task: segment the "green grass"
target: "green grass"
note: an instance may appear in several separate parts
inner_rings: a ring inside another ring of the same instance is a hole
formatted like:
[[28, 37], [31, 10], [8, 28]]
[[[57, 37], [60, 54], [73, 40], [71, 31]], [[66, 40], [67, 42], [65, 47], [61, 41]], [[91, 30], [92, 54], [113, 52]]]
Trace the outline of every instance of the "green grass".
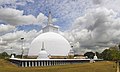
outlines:
[[0, 60], [0, 72], [115, 72], [116, 68], [112, 66], [115, 66], [115, 63], [107, 61], [101, 62], [91, 63], [77, 64], [62, 65], [57, 66], [53, 66], [39, 67], [28, 67], [26, 68], [18, 67], [13, 64], [12, 64], [9, 62], [5, 60]]

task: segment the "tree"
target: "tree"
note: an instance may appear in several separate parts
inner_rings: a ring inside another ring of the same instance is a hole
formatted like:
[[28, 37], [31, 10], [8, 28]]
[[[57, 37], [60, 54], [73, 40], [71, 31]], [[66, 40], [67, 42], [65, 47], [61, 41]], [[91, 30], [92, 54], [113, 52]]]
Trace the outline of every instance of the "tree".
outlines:
[[118, 46], [113, 46], [115, 47], [110, 47], [109, 49], [105, 49], [101, 54], [102, 58], [105, 60], [120, 60], [120, 52], [117, 47]]
[[95, 54], [92, 52], [87, 52], [83, 55], [86, 56], [91, 59], [93, 59]]
[[9, 57], [9, 55], [5, 52], [4, 52], [0, 54], [0, 58], [3, 59], [7, 57]]
[[118, 47], [120, 51], [120, 43], [118, 46]]
[[98, 58], [99, 59], [103, 58], [101, 57], [101, 53], [97, 52], [96, 51], [96, 55]]
[[112, 60], [111, 51], [110, 49], [105, 49], [101, 54], [101, 55], [104, 60]]
[[3, 51], [2, 56], [6, 57], [4, 56], [10, 56], [5, 52], [4, 53]]

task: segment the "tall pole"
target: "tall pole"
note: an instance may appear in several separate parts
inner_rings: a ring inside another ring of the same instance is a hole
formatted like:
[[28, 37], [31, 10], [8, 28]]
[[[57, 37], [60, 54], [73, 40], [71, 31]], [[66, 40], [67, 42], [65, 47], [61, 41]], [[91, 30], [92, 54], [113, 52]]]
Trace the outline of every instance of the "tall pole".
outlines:
[[120, 42], [118, 46], [118, 52], [120, 49]]
[[116, 66], [117, 64], [117, 72], [119, 72], [119, 62], [118, 60]]
[[[119, 72], [119, 58], [117, 61], [117, 65], [116, 63], [117, 67], [117, 71], [115, 72]], [[120, 42], [118, 46], [118, 52], [120, 49]]]
[[10, 48], [11, 50], [11, 56], [13, 54], [12, 47]]
[[21, 50], [22, 52], [21, 55], [22, 60], [23, 58], [24, 51], [23, 46], [24, 42], [24, 38], [21, 38], [22, 43], [22, 47]]

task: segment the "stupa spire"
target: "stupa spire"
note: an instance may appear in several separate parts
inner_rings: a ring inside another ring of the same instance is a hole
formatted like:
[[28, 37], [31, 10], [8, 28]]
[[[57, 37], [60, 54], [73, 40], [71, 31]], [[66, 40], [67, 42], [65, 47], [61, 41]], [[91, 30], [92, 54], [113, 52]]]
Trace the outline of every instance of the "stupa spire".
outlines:
[[48, 22], [46, 26], [44, 27], [43, 27], [42, 31], [43, 29], [43, 33], [48, 32], [54, 32], [58, 33], [59, 29], [58, 31], [59, 27], [54, 25], [53, 26], [52, 18], [51, 11], [49, 11], [48, 18]]
[[44, 46], [44, 42], [42, 42], [42, 46], [41, 50], [45, 50]]
[[52, 24], [52, 18], [51, 11], [49, 11], [48, 20], [48, 24]]
[[37, 59], [49, 59], [48, 54], [45, 50], [44, 46], [44, 42], [42, 42], [42, 46], [41, 50], [38, 55]]

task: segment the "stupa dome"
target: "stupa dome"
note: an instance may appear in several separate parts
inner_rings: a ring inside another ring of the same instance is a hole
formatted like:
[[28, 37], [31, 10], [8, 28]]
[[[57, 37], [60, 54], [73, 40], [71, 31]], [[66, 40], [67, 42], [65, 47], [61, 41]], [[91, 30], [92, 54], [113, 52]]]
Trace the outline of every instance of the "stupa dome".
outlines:
[[95, 54], [94, 59], [98, 59], [98, 58]]
[[39, 52], [37, 59], [48, 59], [48, 53], [44, 50], [43, 50]]
[[95, 55], [93, 59], [98, 59], [98, 58], [95, 52]]
[[[45, 45], [45, 49], [48, 54], [52, 56], [67, 56], [71, 48], [71, 47], [69, 43], [64, 37], [57, 33], [53, 32], [46, 32], [44, 33], [43, 33], [38, 36], [32, 41], [29, 51], [28, 56], [38, 56], [42, 46], [42, 42], [46, 43], [45, 44], [44, 47]], [[45, 53], [44, 51], [43, 53]]]

